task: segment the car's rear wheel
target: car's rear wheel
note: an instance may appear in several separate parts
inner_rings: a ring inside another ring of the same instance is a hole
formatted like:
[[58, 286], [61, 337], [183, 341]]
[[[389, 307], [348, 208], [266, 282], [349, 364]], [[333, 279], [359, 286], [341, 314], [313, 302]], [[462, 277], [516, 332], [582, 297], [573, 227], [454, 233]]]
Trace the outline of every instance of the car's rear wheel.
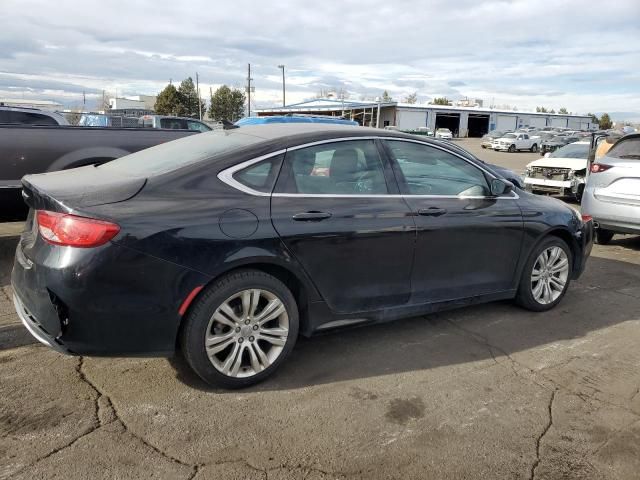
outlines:
[[546, 311], [556, 306], [564, 296], [569, 285], [571, 276], [572, 254], [567, 244], [560, 238], [552, 236], [543, 240], [532, 252], [523, 270], [517, 295], [515, 300], [520, 306], [533, 311]]
[[261, 271], [245, 270], [229, 274], [208, 287], [199, 297], [188, 313], [181, 337], [182, 352], [191, 368], [208, 384], [230, 388], [242, 388], [262, 381], [274, 372], [290, 353], [297, 339], [299, 323], [297, 304], [290, 290], [278, 279]]
[[531, 148], [531, 152], [533, 153], [537, 153], [538, 149], [538, 148], [537, 144], [533, 144], [533, 146]]
[[512, 153], [516, 151], [515, 145], [510, 145], [508, 149], [508, 152]]
[[595, 241], [597, 244], [604, 245], [608, 244], [613, 238], [614, 234], [614, 232], [613, 231], [600, 228], [595, 229]]

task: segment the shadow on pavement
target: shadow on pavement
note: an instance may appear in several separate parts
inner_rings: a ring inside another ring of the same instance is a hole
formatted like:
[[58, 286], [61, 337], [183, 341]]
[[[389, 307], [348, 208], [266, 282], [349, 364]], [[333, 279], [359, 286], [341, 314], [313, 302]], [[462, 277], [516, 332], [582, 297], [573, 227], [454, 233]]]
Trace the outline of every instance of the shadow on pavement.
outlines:
[[[637, 285], [640, 280], [640, 271], [633, 273], [637, 267], [629, 263], [601, 258], [590, 258], [587, 273], [579, 281], [572, 284], [563, 302], [553, 310], [545, 313], [535, 313], [523, 310], [508, 302], [493, 303], [382, 324], [360, 327], [306, 339], [301, 337], [291, 355], [273, 377], [244, 392], [292, 389], [377, 376], [429, 369], [490, 359], [503, 351], [509, 355], [555, 342], [580, 338], [593, 331], [600, 330], [627, 321], [640, 319], [640, 298], [613, 294], [613, 290], [605, 290], [609, 275], [619, 275], [624, 285]], [[179, 355], [169, 360], [179, 380], [194, 388], [206, 391], [225, 393], [209, 387], [192, 372]]]

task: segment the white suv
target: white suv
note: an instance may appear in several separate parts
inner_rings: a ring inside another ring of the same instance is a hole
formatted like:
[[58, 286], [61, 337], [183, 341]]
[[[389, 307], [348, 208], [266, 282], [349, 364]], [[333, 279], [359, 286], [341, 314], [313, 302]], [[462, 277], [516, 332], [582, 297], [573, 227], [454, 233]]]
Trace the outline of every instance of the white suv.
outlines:
[[539, 137], [530, 137], [528, 133], [509, 133], [492, 141], [492, 148], [496, 150], [514, 152], [524, 150], [528, 150], [532, 152], [537, 152], [539, 145], [538, 146]]
[[596, 227], [596, 242], [602, 244], [608, 243], [616, 232], [625, 233], [640, 234], [640, 134], [633, 134], [622, 137], [602, 158], [593, 163], [590, 167], [582, 203], [582, 214], [591, 216], [594, 220]]

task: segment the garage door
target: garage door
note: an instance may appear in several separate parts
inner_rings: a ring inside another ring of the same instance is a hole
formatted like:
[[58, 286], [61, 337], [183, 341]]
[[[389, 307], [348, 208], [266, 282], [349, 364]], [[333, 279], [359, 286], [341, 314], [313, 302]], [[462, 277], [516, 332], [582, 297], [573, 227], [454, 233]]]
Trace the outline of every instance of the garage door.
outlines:
[[551, 118], [551, 121], [550, 126], [557, 127], [566, 127], [567, 125], [567, 120], [564, 118]]
[[510, 130], [513, 131], [516, 129], [516, 117], [511, 115], [497, 115], [496, 129], [500, 131]]
[[580, 122], [578, 119], [569, 119], [568, 122], [568, 128], [579, 130], [580, 128], [581, 123]]
[[538, 127], [538, 128], [547, 126], [546, 125], [546, 117], [539, 117], [535, 116], [537, 117], [531, 117], [530, 122], [530, 126], [534, 127]]
[[400, 129], [404, 130], [415, 129], [426, 126], [427, 116], [425, 111], [405, 110], [399, 110], [397, 113], [397, 125]]

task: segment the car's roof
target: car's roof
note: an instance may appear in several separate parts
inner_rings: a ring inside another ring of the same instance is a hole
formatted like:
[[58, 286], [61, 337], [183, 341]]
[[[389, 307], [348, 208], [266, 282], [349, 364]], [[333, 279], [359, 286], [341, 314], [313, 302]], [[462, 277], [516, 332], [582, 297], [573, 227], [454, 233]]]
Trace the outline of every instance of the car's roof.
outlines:
[[228, 133], [235, 133], [257, 137], [266, 141], [270, 140], [283, 139], [293, 140], [294, 137], [310, 141], [317, 137], [318, 139], [333, 136], [337, 137], [360, 136], [383, 136], [394, 137], [403, 136], [409, 138], [414, 137], [397, 131], [374, 128], [346, 125], [314, 123], [272, 123], [274, 124], [248, 125], [235, 129], [227, 130]]

